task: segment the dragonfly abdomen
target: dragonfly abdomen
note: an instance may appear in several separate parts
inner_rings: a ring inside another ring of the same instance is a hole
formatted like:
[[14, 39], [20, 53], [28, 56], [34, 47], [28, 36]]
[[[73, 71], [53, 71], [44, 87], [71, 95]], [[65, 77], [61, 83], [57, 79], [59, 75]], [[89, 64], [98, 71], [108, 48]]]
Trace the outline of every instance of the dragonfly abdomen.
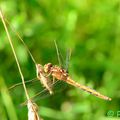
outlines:
[[94, 95], [95, 96], [105, 100], [109, 100], [110, 101], [112, 99], [108, 97], [103, 95], [100, 93], [90, 88], [80, 84], [74, 81], [69, 77], [68, 76], [66, 81], [67, 83], [79, 88], [89, 93]]

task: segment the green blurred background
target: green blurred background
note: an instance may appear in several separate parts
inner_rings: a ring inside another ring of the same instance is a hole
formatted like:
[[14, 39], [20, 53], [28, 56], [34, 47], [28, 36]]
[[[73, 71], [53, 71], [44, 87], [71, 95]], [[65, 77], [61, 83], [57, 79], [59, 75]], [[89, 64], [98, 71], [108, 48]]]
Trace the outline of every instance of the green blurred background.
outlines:
[[[46, 97], [43, 100], [40, 96], [36, 102], [39, 107], [39, 113], [42, 118], [46, 120], [118, 120], [120, 116], [120, 1], [118, 0], [25, 0], [0, 0], [0, 6], [5, 16], [10, 23], [21, 36], [29, 48], [35, 59], [39, 63], [43, 65], [46, 63], [50, 62], [54, 64], [59, 64], [57, 58], [55, 46], [53, 40], [56, 40], [60, 51], [65, 60], [65, 58], [67, 49], [71, 47], [72, 53], [69, 65], [69, 72], [73, 79], [78, 82], [85, 85], [95, 89], [100, 92], [112, 98], [112, 101], [105, 101], [98, 98], [76, 88], [69, 85], [63, 87], [58, 85], [59, 89], [64, 89], [52, 96]], [[20, 106], [20, 104], [26, 100], [23, 88], [18, 87], [13, 90], [9, 92], [7, 89], [10, 86], [21, 81], [17, 66], [4, 29], [1, 21], [0, 24], [0, 120], [23, 120], [27, 119], [27, 110], [26, 106]], [[13, 31], [8, 26], [21, 67], [25, 80], [29, 80], [35, 77], [36, 73], [34, 64], [25, 48]], [[37, 90], [32, 84], [28, 89], [30, 94], [34, 95]], [[40, 89], [43, 90], [42, 85], [39, 85]]]

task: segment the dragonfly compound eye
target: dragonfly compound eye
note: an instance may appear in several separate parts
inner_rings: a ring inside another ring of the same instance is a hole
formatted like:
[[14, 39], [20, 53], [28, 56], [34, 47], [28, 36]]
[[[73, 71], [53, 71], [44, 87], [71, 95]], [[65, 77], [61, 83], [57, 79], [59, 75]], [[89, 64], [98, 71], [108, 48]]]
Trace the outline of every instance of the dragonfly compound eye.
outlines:
[[52, 65], [51, 63], [47, 63], [49, 64], [45, 64], [44, 67], [44, 71], [47, 73], [49, 73], [51, 69]]

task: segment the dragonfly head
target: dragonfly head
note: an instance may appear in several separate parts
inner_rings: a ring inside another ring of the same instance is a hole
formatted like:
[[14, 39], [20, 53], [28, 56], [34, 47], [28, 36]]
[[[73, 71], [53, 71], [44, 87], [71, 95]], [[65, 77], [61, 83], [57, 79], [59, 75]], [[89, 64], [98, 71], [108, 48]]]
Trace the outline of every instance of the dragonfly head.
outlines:
[[46, 73], [50, 73], [50, 71], [53, 65], [51, 64], [53, 63], [49, 63], [44, 65], [44, 70]]

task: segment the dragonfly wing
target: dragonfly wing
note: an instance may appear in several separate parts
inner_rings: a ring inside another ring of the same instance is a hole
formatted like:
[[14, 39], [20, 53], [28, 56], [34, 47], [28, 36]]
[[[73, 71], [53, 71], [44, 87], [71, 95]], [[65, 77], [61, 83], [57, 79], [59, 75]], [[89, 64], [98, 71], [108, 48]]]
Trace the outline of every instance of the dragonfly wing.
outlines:
[[[24, 84], [21, 82], [19, 83], [17, 83], [9, 87], [8, 90], [11, 90], [17, 87], [18, 86], [22, 86]], [[33, 78], [33, 79], [25, 81], [25, 84], [31, 84], [39, 80], [36, 79], [38, 78]]]
[[[22, 83], [18, 83], [8, 88], [10, 94], [12, 98], [12, 99], [16, 101], [17, 96], [18, 97], [21, 99], [18, 99], [22, 102], [23, 100], [24, 102], [25, 94]], [[32, 96], [33, 95], [38, 91], [43, 89], [43, 88], [39, 80], [38, 79], [35, 79], [31, 80], [25, 81], [26, 86], [29, 94]]]
[[57, 45], [56, 40], [54, 40], [55, 48], [56, 48], [57, 56], [59, 64], [60, 67], [62, 64], [60, 58], [60, 53]]
[[67, 49], [66, 54], [66, 61], [65, 65], [65, 69], [68, 73], [68, 71], [70, 61], [71, 53], [71, 49]]
[[[33, 95], [30, 99], [35, 102], [40, 101], [40, 100], [51, 96], [48, 90], [49, 89], [44, 88], [46, 89], [40, 90], [39, 89], [39, 93], [37, 90], [36, 94]], [[58, 80], [54, 80], [56, 81], [52, 84], [51, 85], [53, 88], [54, 94], [52, 95], [54, 95], [61, 92], [61, 91], [65, 90], [67, 84], [65, 82]], [[22, 105], [26, 105], [27, 101], [26, 101], [21, 104]], [[62, 88], [62, 89], [61, 90], [61, 88]]]
[[58, 48], [56, 41], [57, 40], [54, 40], [55, 48], [56, 48], [57, 56], [59, 64], [60, 67], [64, 68], [64, 59], [59, 49]]

